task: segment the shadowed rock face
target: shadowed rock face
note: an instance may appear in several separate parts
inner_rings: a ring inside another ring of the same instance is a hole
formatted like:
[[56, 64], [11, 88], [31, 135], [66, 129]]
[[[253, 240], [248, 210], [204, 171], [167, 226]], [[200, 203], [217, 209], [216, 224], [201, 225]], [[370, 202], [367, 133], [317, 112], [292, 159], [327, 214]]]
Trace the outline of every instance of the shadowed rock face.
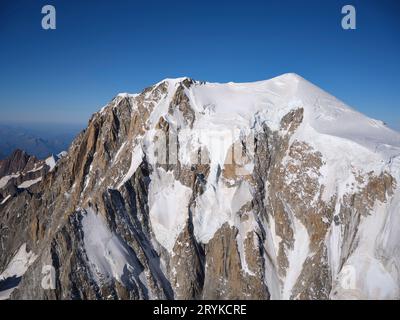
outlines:
[[[351, 163], [344, 170], [354, 176], [353, 185], [342, 192], [337, 184], [327, 196], [329, 158], [310, 141], [298, 135], [307, 123], [307, 105], [281, 106], [281, 115], [273, 124], [269, 114], [262, 116], [257, 110], [250, 115], [249, 124], [234, 141], [229, 141], [222, 158], [226, 163], [218, 163], [214, 146], [203, 141], [202, 135], [196, 133], [203, 120], [211, 129], [202, 134], [209, 134], [215, 126], [231, 118], [230, 110], [219, 117], [217, 101], [214, 106], [207, 97], [215, 97], [214, 87], [188, 79], [165, 80], [147, 89], [138, 95], [118, 95], [103, 109], [92, 116], [86, 129], [73, 142], [66, 156], [60, 159], [54, 169], [43, 173], [42, 181], [34, 187], [22, 189], [0, 207], [0, 273], [11, 265], [17, 251], [24, 243], [35, 255], [10, 298], [17, 299], [327, 299], [336, 295], [369, 297], [366, 289], [356, 283], [350, 293], [341, 287], [341, 270], [348, 265], [365, 268], [352, 260], [371, 253], [364, 251], [365, 231], [371, 219], [379, 219], [380, 228], [386, 229], [390, 216], [396, 215], [393, 206], [398, 195], [396, 173], [385, 167], [380, 173], [366, 172]], [[7, 174], [34, 168], [37, 163], [19, 150], [8, 160], [0, 163], [0, 169]], [[380, 254], [372, 257], [382, 262], [382, 274], [395, 277], [395, 270], [385, 266], [397, 264], [396, 256], [391, 260], [377, 236], [371, 235]], [[53, 267], [52, 289], [43, 288], [43, 266]], [[398, 288], [389, 283], [387, 297], [398, 298]], [[154, 130], [164, 133], [165, 143], [159, 144], [161, 138], [152, 134]], [[232, 126], [243, 123], [242, 115], [231, 120]], [[287, 80], [281, 78], [272, 85], [280, 87]], [[252, 100], [253, 94], [245, 91], [245, 96]], [[240, 157], [233, 151], [240, 145]], [[157, 161], [163, 154], [167, 154], [163, 161]], [[389, 229], [387, 238], [394, 237]], [[191, 134], [182, 134], [186, 128]], [[217, 132], [227, 128], [219, 126]], [[190, 163], [189, 158], [199, 161]], [[156, 152], [151, 148], [160, 146]]]
[[38, 184], [47, 172], [52, 169], [51, 166], [59, 159], [55, 156], [52, 156], [45, 160], [40, 160], [35, 157], [29, 155], [24, 151], [17, 149], [10, 156], [3, 160], [0, 160], [0, 206], [5, 204], [6, 201], [22, 192], [24, 190], [31, 190], [38, 189]]
[[7, 158], [3, 160], [0, 160], [0, 177], [1, 177], [24, 170], [27, 166], [29, 161], [29, 165], [27, 169], [32, 169], [33, 167], [32, 165], [37, 161], [35, 157], [31, 157], [23, 151], [18, 149], [17, 149]]

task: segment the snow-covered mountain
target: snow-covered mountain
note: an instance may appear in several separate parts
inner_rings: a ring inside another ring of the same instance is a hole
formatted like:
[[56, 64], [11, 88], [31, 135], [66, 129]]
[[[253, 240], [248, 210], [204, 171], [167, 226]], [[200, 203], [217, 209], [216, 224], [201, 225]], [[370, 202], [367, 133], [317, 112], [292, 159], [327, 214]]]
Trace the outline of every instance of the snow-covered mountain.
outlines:
[[[205, 83], [186, 78], [164, 80], [138, 94], [120, 94], [91, 118], [87, 128], [73, 142], [68, 152], [42, 180], [34, 191], [24, 190], [0, 206], [0, 292], [7, 282], [7, 298], [88, 299], [343, 299], [400, 299], [400, 195], [398, 183], [400, 176], [400, 134], [386, 127], [382, 122], [366, 117], [297, 75], [286, 74], [269, 80], [251, 83]], [[43, 266], [50, 266], [54, 272], [54, 290], [43, 286]]]

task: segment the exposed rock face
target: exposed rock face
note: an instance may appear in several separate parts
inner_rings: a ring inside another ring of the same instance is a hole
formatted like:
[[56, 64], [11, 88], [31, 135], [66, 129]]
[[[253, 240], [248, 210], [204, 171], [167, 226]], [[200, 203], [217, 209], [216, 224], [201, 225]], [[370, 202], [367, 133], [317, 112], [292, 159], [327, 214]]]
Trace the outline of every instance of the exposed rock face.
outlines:
[[33, 156], [28, 155], [26, 152], [17, 149], [7, 158], [3, 160], [0, 160], [0, 206], [5, 204], [8, 200], [24, 190], [27, 189], [31, 191], [38, 190], [37, 185], [45, 174], [54, 167], [58, 157], [52, 156], [44, 160], [40, 160]]
[[[400, 260], [398, 223], [400, 219], [400, 197], [398, 187], [400, 175], [400, 135], [348, 108], [331, 96], [296, 75], [288, 74], [271, 80], [249, 84], [211, 84], [185, 79], [165, 80], [136, 95], [120, 94], [90, 119], [88, 126], [75, 140], [68, 151], [34, 188], [22, 188], [0, 206], [0, 297], [16, 299], [272, 299], [400, 298]], [[20, 152], [0, 166], [5, 175], [32, 170], [40, 165]], [[2, 287], [14, 274], [21, 280], [6, 293]], [[23, 266], [16, 272], [17, 261], [23, 261]]]
[[34, 164], [36, 158], [28, 156], [24, 151], [17, 149], [7, 158], [3, 160], [0, 160], [0, 176], [2, 177], [16, 172], [23, 171], [23, 170], [27, 165], [31, 157]]

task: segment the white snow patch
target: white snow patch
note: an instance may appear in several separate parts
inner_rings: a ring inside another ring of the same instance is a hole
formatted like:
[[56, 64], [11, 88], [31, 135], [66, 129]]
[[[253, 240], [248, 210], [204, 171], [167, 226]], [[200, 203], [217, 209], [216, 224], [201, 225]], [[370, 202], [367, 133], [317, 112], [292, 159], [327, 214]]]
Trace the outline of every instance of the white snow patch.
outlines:
[[[31, 264], [36, 260], [37, 256], [31, 251], [27, 253], [26, 246], [25, 242], [19, 249], [10, 262], [7, 267], [0, 275], [0, 283], [8, 279], [13, 277], [18, 278], [23, 276]], [[6, 290], [0, 292], [0, 300], [4, 300], [9, 298], [13, 290], [18, 287], [18, 282], [13, 287]]]
[[27, 171], [27, 173], [35, 172], [40, 170], [44, 167], [42, 166], [44, 165], [40, 166], [31, 170]]
[[62, 158], [68, 155], [68, 152], [66, 151], [61, 151], [61, 152], [57, 154], [58, 159], [59, 158]]
[[[400, 220], [399, 214], [400, 204], [400, 194], [397, 194], [391, 204], [377, 203], [374, 208], [368, 216], [363, 216], [358, 229], [357, 238], [358, 245], [347, 260], [338, 274], [331, 292], [331, 299], [400, 299], [400, 294], [398, 285], [399, 277], [398, 265], [399, 259], [399, 239], [398, 230], [395, 234], [391, 232], [383, 233], [383, 229], [393, 228], [394, 223]], [[394, 237], [395, 242], [388, 244], [388, 237]]]
[[281, 300], [281, 285], [277, 269], [278, 264], [277, 261], [277, 254], [279, 249], [279, 245], [281, 238], [276, 234], [275, 227], [275, 220], [271, 215], [269, 218], [269, 222], [264, 221], [266, 235], [264, 243], [265, 257], [265, 282], [269, 290], [271, 296], [271, 300]]
[[1, 205], [5, 204], [11, 197], [11, 195], [8, 195], [2, 200]]
[[[258, 237], [254, 232], [258, 227], [253, 215], [253, 212], [247, 212], [248, 218], [243, 223], [237, 222], [238, 229], [239, 231], [236, 238], [237, 245], [241, 262], [242, 270], [248, 274], [253, 276], [256, 274], [250, 270], [247, 262], [246, 255], [246, 251], [245, 242], [248, 236], [252, 236], [256, 238]], [[257, 241], [254, 241], [254, 248], [257, 248], [258, 244]]]
[[196, 238], [199, 242], [206, 243], [213, 238], [216, 231], [227, 221], [231, 226], [236, 225], [236, 215], [243, 205], [252, 200], [252, 196], [250, 186], [246, 181], [241, 181], [238, 186], [230, 187], [226, 186], [222, 180], [217, 183], [208, 182], [207, 188], [203, 194], [196, 199], [196, 206], [193, 213], [193, 219], [194, 231]]
[[140, 144], [138, 144], [133, 148], [132, 153], [132, 157], [130, 167], [127, 173], [124, 177], [122, 181], [118, 186], [119, 189], [126, 181], [127, 181], [131, 178], [136, 171], [140, 164], [141, 164], [144, 153]]
[[50, 168], [49, 171], [51, 172], [54, 168], [56, 165], [56, 160], [54, 156], [53, 155], [49, 157], [45, 160], [46, 166], [47, 164]]
[[134, 98], [138, 96], [139, 94], [122, 93], [121, 93], [120, 92], [117, 96], [121, 98]]
[[9, 181], [10, 180], [13, 178], [15, 178], [19, 177], [20, 174], [18, 173], [19, 174], [14, 174], [5, 176], [0, 179], [0, 189], [5, 187]]
[[120, 238], [110, 231], [103, 218], [92, 209], [88, 208], [82, 220], [82, 224], [84, 235], [84, 242], [85, 250], [89, 260], [91, 268], [97, 282], [101, 284], [110, 281], [113, 277], [120, 282], [123, 283], [122, 277], [125, 273], [134, 271], [140, 274], [137, 264], [131, 256], [129, 251]]
[[127, 143], [127, 141], [124, 141], [121, 146], [117, 152], [114, 157], [113, 163], [115, 163], [119, 156], [122, 151]]
[[293, 225], [292, 223], [294, 238], [295, 236], [293, 250], [289, 251], [287, 256], [288, 258], [288, 267], [286, 270], [286, 278], [285, 276], [282, 292], [282, 299], [286, 300], [290, 299], [292, 294], [292, 290], [295, 285], [297, 280], [300, 275], [305, 261], [308, 256], [309, 252], [309, 245], [310, 241], [309, 236], [307, 230], [300, 220], [293, 215]]
[[162, 168], [160, 167], [155, 169], [151, 176], [151, 182], [149, 188], [149, 203], [151, 224], [156, 238], [159, 243], [171, 253], [178, 237], [186, 223], [188, 218], [188, 205], [192, 192], [191, 188], [185, 186], [176, 180], [172, 172], [167, 172]]
[[28, 188], [33, 185], [41, 181], [42, 179], [42, 177], [39, 177], [39, 178], [31, 180], [24, 181], [24, 182], [19, 185], [18, 186], [19, 189]]

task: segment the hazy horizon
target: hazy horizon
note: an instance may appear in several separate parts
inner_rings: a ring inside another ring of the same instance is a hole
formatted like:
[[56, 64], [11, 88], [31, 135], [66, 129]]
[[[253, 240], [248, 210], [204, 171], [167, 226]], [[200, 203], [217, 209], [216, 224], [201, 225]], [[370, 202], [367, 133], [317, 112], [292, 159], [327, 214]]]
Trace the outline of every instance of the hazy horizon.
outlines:
[[17, 149], [23, 150], [30, 154], [42, 159], [47, 157], [52, 154], [57, 154], [62, 151], [66, 151], [77, 134], [87, 126], [83, 124], [38, 123], [5, 123], [0, 120], [0, 159], [8, 157], [11, 153]]

